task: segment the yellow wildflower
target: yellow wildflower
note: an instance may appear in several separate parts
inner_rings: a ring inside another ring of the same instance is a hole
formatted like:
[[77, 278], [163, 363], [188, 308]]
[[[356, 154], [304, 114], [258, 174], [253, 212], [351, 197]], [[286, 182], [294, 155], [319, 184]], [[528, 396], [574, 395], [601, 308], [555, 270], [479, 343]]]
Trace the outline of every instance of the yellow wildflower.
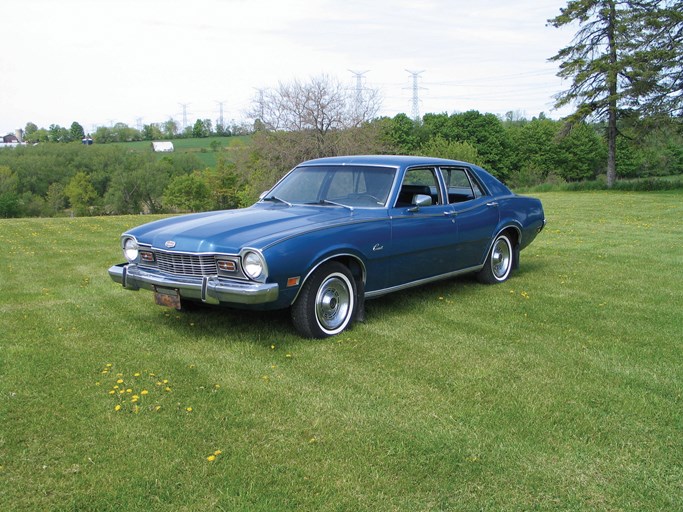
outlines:
[[216, 460], [216, 456], [212, 455], [211, 455], [207, 457], [207, 461], [212, 462]]
[[119, 411], [121, 410], [121, 405], [119, 404], [117, 404], [114, 409], [114, 410], [118, 412]]

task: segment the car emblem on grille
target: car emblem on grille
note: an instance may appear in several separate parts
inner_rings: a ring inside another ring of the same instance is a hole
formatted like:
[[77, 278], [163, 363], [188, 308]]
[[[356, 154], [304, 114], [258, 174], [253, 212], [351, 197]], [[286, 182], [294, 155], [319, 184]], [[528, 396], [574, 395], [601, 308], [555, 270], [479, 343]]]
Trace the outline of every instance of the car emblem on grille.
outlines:
[[176, 246], [176, 242], [171, 240], [165, 242], [165, 247], [169, 248], [173, 248]]

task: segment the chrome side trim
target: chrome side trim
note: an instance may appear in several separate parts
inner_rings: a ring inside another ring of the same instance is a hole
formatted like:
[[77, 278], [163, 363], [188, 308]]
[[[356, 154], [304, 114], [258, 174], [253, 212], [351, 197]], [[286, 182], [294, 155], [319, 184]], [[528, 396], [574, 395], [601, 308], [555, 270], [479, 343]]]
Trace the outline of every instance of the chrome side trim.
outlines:
[[376, 298], [391, 293], [418, 286], [433, 282], [452, 278], [461, 275], [481, 270], [484, 265], [479, 265], [435, 276], [418, 280], [408, 283], [392, 287], [365, 293], [365, 298], [369, 299]]

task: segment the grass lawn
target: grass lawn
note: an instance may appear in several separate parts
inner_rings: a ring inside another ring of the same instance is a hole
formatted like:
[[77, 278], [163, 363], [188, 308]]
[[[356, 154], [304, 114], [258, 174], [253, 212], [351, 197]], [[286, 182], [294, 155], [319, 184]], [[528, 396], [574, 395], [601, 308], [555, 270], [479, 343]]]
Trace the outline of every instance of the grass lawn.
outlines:
[[338, 337], [319, 342], [297, 338], [287, 315], [205, 310], [180, 313], [154, 305], [151, 293], [126, 291], [109, 280], [106, 268], [121, 261], [118, 234], [150, 217], [0, 220], [0, 241], [5, 253], [0, 265], [0, 511], [31, 510], [430, 511], [459, 510], [682, 510], [683, 496], [683, 193], [540, 193], [550, 224], [522, 255], [521, 269], [504, 285], [484, 286], [467, 277], [392, 295], [368, 303], [367, 322]]

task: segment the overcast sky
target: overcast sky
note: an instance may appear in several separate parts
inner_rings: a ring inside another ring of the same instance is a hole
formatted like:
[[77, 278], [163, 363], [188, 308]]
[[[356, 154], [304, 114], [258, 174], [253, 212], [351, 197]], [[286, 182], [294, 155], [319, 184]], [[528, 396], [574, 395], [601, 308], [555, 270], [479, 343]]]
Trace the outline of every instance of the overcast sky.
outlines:
[[37, 0], [12, 2], [1, 0], [0, 27], [3, 45], [0, 55], [0, 134], [11, 132], [30, 121], [45, 129], [52, 123], [68, 127], [76, 120], [89, 132], [96, 126], [124, 122], [134, 127], [173, 118], [182, 123], [183, 104], [190, 124], [198, 118], [219, 119], [219, 103], [223, 103], [225, 120], [243, 121], [258, 88], [269, 88], [283, 82], [328, 74], [355, 89], [355, 72], [363, 72], [363, 86], [379, 89], [383, 97], [381, 115], [412, 114], [412, 77], [406, 70], [419, 71], [419, 114], [476, 110], [498, 114], [516, 110], [530, 118], [542, 112], [557, 119], [568, 112], [552, 110], [553, 96], [568, 86], [556, 77], [557, 66], [547, 60], [570, 41], [574, 31], [547, 27], [547, 19], [556, 16], [567, 1], [553, 0], [265, 0]]

